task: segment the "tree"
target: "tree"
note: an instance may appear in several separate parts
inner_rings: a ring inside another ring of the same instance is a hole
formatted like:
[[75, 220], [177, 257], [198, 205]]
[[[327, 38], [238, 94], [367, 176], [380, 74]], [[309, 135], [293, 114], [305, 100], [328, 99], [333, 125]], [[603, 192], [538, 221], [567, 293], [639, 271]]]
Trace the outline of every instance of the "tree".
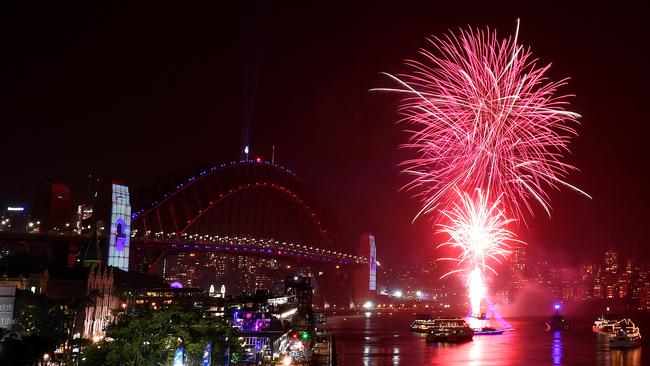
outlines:
[[88, 347], [84, 351], [82, 357], [82, 364], [91, 365], [156, 365], [170, 363], [177, 348], [184, 345], [187, 362], [193, 364], [200, 364], [203, 349], [210, 340], [213, 345], [213, 359], [217, 360], [228, 346], [236, 348], [234, 330], [221, 318], [205, 318], [200, 311], [193, 310], [163, 309], [153, 311], [141, 311], [119, 315], [116, 324], [109, 326], [106, 330], [106, 336], [104, 340]]
[[0, 364], [29, 364], [34, 363], [45, 353], [52, 354], [56, 348], [67, 340], [68, 336], [66, 325], [70, 322], [68, 310], [66, 305], [46, 298], [44, 295], [25, 290], [17, 290], [16, 292], [13, 334], [0, 343], [1, 350], [0, 357]]

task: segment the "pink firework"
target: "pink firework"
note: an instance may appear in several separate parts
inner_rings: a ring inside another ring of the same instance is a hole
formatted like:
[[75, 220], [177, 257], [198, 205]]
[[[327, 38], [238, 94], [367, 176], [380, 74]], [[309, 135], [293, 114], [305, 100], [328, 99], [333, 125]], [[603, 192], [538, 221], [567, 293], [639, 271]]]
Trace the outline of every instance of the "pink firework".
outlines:
[[404, 171], [416, 177], [406, 188], [418, 190], [425, 202], [419, 214], [432, 212], [442, 203], [442, 208], [454, 201], [452, 192], [455, 186], [465, 190], [480, 188], [500, 198], [512, 216], [522, 218], [525, 211], [533, 213], [531, 202], [536, 200], [550, 216], [549, 196], [544, 189], [566, 186], [586, 195], [587, 194], [563, 180], [574, 167], [561, 161], [569, 151], [568, 146], [576, 131], [578, 114], [567, 110], [567, 96], [556, 93], [568, 80], [549, 81], [546, 75], [550, 65], [538, 66], [529, 49], [517, 44], [518, 26], [514, 36], [499, 40], [495, 31], [466, 29], [442, 38], [434, 37], [430, 41], [431, 49], [420, 49], [421, 60], [406, 61], [412, 73], [394, 76], [389, 74], [401, 87], [376, 89], [403, 92], [404, 98], [400, 108], [406, 122], [411, 123], [409, 143], [404, 146], [416, 150], [419, 158], [406, 161]]
[[457, 251], [457, 256], [452, 258], [442, 258], [438, 259], [456, 262], [458, 268], [447, 273], [443, 277], [460, 272], [468, 273], [466, 283], [471, 306], [471, 314], [478, 317], [481, 313], [481, 303], [487, 293], [485, 282], [485, 272], [490, 271], [496, 274], [492, 264], [507, 258], [510, 253], [510, 244], [520, 242], [507, 227], [514, 220], [506, 217], [504, 210], [500, 208], [500, 197], [491, 202], [489, 192], [483, 192], [479, 189], [475, 189], [474, 194], [463, 193], [455, 189], [458, 199], [454, 201], [441, 213], [447, 223], [438, 224], [438, 233], [448, 234], [449, 239], [437, 247], [449, 246]]
[[515, 234], [506, 227], [515, 220], [507, 217], [504, 210], [500, 208], [500, 197], [491, 202], [488, 193], [475, 188], [473, 195], [454, 189], [458, 199], [453, 201], [441, 214], [445, 219], [445, 223], [438, 224], [438, 233], [448, 234], [449, 239], [437, 247], [450, 247], [458, 251], [458, 256], [451, 258], [440, 258], [440, 260], [454, 261], [459, 268], [444, 275], [443, 278], [454, 273], [465, 271], [473, 271], [478, 268], [482, 274], [487, 271], [496, 272], [492, 265], [494, 263], [500, 263], [510, 255], [510, 245], [521, 241], [517, 240]]

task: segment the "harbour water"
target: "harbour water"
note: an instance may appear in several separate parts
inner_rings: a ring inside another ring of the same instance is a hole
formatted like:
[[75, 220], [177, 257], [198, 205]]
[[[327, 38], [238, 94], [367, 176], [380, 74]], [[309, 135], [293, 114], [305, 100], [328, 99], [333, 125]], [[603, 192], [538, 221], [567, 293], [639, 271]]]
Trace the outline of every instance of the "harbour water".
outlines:
[[569, 317], [572, 323], [572, 330], [564, 332], [550, 332], [545, 330], [546, 317], [535, 317], [507, 319], [515, 330], [499, 335], [475, 336], [472, 341], [460, 344], [427, 343], [424, 334], [412, 333], [408, 327], [413, 318], [413, 314], [382, 314], [339, 316], [328, 317], [328, 327], [336, 337], [337, 360], [339, 366], [438, 365], [471, 365], [475, 366], [510, 365], [650, 365], [650, 319], [634, 319], [640, 327], [642, 335], [647, 334], [641, 347], [628, 350], [615, 350], [609, 348], [607, 335], [592, 332], [591, 327], [596, 316]]

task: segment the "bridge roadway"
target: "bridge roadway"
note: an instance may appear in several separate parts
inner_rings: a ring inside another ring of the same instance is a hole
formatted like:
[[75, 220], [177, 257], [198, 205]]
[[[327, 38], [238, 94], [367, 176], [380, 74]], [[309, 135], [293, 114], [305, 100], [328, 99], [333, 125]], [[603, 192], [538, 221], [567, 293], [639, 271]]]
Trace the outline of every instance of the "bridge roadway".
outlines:
[[[225, 254], [254, 256], [288, 260], [293, 261], [297, 260], [309, 262], [348, 266], [362, 265], [367, 263], [367, 258], [325, 249], [315, 248], [310, 246], [276, 241], [271, 239], [257, 239], [245, 237], [230, 237], [190, 235], [185, 234], [179, 238], [156, 235], [144, 237], [135, 236], [131, 238], [131, 254], [134, 255], [136, 251], [150, 251], [158, 256], [188, 252], [216, 252]], [[62, 245], [71, 244], [86, 245], [91, 237], [87, 234], [65, 233], [35, 233], [0, 231], [0, 248], [10, 246], [18, 248], [23, 247], [36, 248], [37, 252], [44, 247], [48, 249]]]
[[131, 241], [132, 247], [139, 248], [160, 249], [169, 254], [180, 252], [216, 252], [225, 254], [269, 257], [280, 259], [296, 260], [344, 265], [361, 265], [367, 263], [367, 258], [345, 253], [317, 248], [305, 245], [282, 242], [270, 239], [258, 239], [243, 237], [184, 235], [179, 239], [175, 238], [155, 237], [133, 237]]

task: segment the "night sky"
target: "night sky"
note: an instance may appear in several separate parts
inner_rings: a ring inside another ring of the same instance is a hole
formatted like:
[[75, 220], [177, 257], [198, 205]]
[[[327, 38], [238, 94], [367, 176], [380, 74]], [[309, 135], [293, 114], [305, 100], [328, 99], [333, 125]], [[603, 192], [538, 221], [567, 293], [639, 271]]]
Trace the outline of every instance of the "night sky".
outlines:
[[376, 233], [380, 260], [393, 264], [415, 263], [434, 258], [436, 238], [427, 219], [410, 224], [420, 205], [408, 192], [398, 191], [408, 180], [395, 165], [411, 155], [397, 147], [408, 137], [396, 123], [397, 96], [368, 92], [370, 88], [392, 85], [380, 72], [404, 72], [403, 61], [425, 45], [425, 37], [464, 25], [495, 27], [503, 36], [514, 32], [516, 18], [521, 18], [520, 38], [542, 62], [553, 62], [552, 78], [572, 77], [565, 92], [577, 94], [572, 107], [583, 116], [580, 137], [574, 141], [568, 161], [581, 169], [567, 180], [593, 195], [593, 201], [567, 190], [552, 194], [553, 216], [549, 219], [540, 207], [520, 233], [532, 252], [572, 264], [596, 257], [610, 245], [627, 255], [648, 256], [649, 157], [647, 152], [649, 125], [646, 111], [649, 94], [647, 13], [638, 6], [623, 7], [622, 2], [569, 8], [568, 1], [554, 5], [535, 1], [527, 7], [477, 7], [457, 1], [354, 5], [350, 3], [270, 2], [227, 8], [222, 1], [210, 6], [113, 4], [79, 3], [75, 4], [10, 2], [0, 4], [0, 106], [2, 173], [0, 205], [30, 203], [35, 186], [51, 177], [69, 183], [79, 200], [89, 176], [121, 178], [135, 188], [169, 171], [193, 165], [238, 159], [244, 126], [250, 123], [252, 155], [270, 158], [272, 144], [276, 146], [276, 160], [301, 176], [337, 218], [347, 240], [355, 243], [364, 230]]

